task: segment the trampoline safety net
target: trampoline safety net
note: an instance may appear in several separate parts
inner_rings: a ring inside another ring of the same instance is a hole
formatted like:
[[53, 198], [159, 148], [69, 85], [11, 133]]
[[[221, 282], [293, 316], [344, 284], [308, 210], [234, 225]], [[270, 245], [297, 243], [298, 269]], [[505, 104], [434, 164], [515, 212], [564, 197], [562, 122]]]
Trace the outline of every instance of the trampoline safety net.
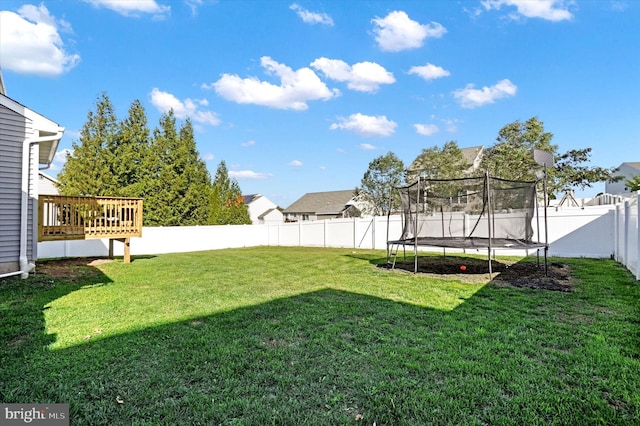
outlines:
[[532, 241], [534, 234], [532, 222], [536, 213], [537, 181], [515, 181], [485, 176], [443, 180], [420, 178], [412, 184], [398, 189], [401, 199], [403, 215], [403, 226], [402, 235], [398, 243], [445, 247], [468, 248], [488, 247], [495, 248], [510, 248], [543, 246], [545, 244]]

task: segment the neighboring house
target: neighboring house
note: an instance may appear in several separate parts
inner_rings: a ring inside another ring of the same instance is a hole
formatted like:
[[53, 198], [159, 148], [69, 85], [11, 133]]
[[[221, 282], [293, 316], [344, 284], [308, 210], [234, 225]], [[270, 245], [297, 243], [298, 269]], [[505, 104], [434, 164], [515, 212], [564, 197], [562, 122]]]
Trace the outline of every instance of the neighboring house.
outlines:
[[349, 217], [360, 217], [360, 211], [354, 198], [354, 190], [344, 190], [340, 191], [336, 191], [307, 193], [300, 198], [283, 211], [286, 222], [291, 222]]
[[40, 171], [39, 173], [38, 188], [38, 195], [59, 195], [58, 185], [58, 181], [52, 177]]
[[640, 176], [640, 162], [623, 162], [618, 168], [618, 170], [615, 175], [618, 176], [623, 176], [623, 179], [617, 182], [605, 182], [605, 193], [610, 194], [617, 195], [628, 194], [631, 192], [627, 186], [625, 182], [636, 176]]
[[247, 206], [250, 217], [253, 224], [278, 223], [283, 223], [283, 214], [277, 205], [267, 198], [259, 194], [251, 194], [249, 195], [243, 195], [244, 202]]
[[[474, 146], [476, 147], [462, 148], [461, 149], [463, 157], [468, 167], [464, 174], [470, 175], [479, 169], [482, 160], [485, 152], [484, 146]], [[417, 157], [414, 161], [407, 169], [408, 174], [416, 176], [415, 173], [421, 171], [424, 167]]]
[[8, 97], [3, 84], [0, 70], [0, 278], [16, 275], [26, 278], [35, 265], [37, 257], [38, 205], [38, 172], [40, 164], [47, 167], [52, 163], [57, 148], [64, 131], [63, 127]]
[[475, 146], [477, 147], [462, 148], [461, 150], [464, 158], [468, 166], [466, 173], [470, 174], [478, 170], [479, 168], [485, 152], [484, 146]]

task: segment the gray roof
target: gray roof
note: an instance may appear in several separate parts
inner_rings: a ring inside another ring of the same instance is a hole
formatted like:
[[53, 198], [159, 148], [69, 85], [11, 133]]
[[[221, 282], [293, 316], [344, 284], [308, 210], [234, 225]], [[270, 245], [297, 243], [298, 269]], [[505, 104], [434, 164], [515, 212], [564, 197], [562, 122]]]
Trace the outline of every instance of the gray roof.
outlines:
[[346, 205], [354, 197], [354, 189], [348, 190], [308, 193], [304, 195], [284, 210], [284, 213], [312, 213], [324, 215], [337, 214], [343, 211]]

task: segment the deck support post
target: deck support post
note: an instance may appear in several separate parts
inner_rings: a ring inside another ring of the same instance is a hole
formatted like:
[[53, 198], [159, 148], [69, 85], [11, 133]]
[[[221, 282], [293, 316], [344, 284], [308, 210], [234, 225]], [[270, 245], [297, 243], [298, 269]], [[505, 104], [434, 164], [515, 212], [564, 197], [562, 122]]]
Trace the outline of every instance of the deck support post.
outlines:
[[119, 241], [124, 243], [124, 254], [123, 261], [127, 264], [131, 262], [130, 249], [130, 238], [126, 237], [128, 238], [123, 238], [109, 239], [109, 257], [112, 258], [114, 257], [113, 242], [115, 241]]

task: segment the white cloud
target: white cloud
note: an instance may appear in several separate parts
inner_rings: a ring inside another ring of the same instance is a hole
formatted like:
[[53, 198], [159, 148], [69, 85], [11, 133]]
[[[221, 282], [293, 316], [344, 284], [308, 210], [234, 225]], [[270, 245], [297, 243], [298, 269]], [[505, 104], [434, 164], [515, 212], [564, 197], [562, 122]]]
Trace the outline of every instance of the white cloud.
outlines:
[[517, 86], [507, 79], [503, 79], [493, 86], [489, 87], [486, 86], [481, 89], [474, 89], [474, 84], [469, 84], [463, 89], [459, 89], [453, 92], [453, 96], [459, 102], [462, 107], [471, 109], [477, 107], [492, 103], [499, 99], [516, 95]]
[[379, 149], [375, 146], [367, 143], [363, 143], [359, 145], [361, 149], [366, 150], [374, 150]]
[[417, 123], [413, 125], [417, 133], [424, 136], [430, 136], [440, 131], [437, 125], [433, 124], [421, 124]]
[[443, 68], [429, 63], [425, 64], [427, 65], [421, 66], [412, 66], [408, 73], [417, 75], [428, 81], [439, 78], [446, 77], [451, 75], [451, 73]]
[[203, 0], [185, 0], [185, 2], [190, 9], [191, 9], [192, 15], [197, 15], [198, 9], [203, 3]]
[[208, 105], [208, 101], [188, 98], [183, 101], [181, 101], [172, 94], [167, 92], [162, 91], [155, 87], [150, 94], [152, 103], [159, 111], [166, 113], [172, 108], [176, 117], [180, 119], [190, 118], [194, 121], [203, 124], [208, 124], [214, 126], [220, 125], [221, 121], [216, 113], [206, 110], [199, 109], [200, 107]]
[[458, 130], [458, 123], [461, 121], [457, 119], [441, 119], [441, 121], [445, 124], [446, 128], [446, 131], [452, 133], [456, 133]]
[[218, 95], [230, 101], [243, 104], [255, 104], [280, 109], [306, 110], [308, 106], [306, 102], [314, 100], [328, 100], [340, 95], [337, 89], [330, 90], [310, 68], [304, 67], [295, 71], [285, 65], [276, 62], [264, 55], [261, 59], [261, 65], [268, 73], [276, 76], [281, 81], [279, 85], [260, 80], [254, 77], [241, 78], [237, 75], [225, 74], [217, 81], [209, 85], [205, 84], [201, 87], [208, 89], [213, 88]]
[[380, 48], [384, 51], [389, 51], [394, 52], [421, 47], [427, 38], [441, 38], [447, 31], [441, 24], [434, 22], [427, 24], [421, 24], [410, 19], [405, 11], [392, 11], [384, 18], [374, 18], [372, 21], [375, 26], [373, 30], [374, 34]]
[[289, 161], [288, 165], [296, 167], [299, 167], [303, 165], [304, 164], [300, 161], [298, 160], [294, 160], [290, 162]]
[[255, 141], [254, 140], [251, 140], [241, 143], [241, 146], [245, 147], [249, 147], [255, 145]]
[[66, 148], [56, 152], [54, 156], [54, 162], [59, 163], [65, 163], [67, 160], [68, 156], [73, 154], [73, 150]]
[[630, 6], [624, 1], [613, 1], [611, 5], [612, 10], [616, 12], [623, 12]]
[[296, 11], [296, 13], [305, 23], [312, 24], [321, 24], [330, 26], [334, 25], [333, 21], [331, 17], [325, 13], [319, 13], [311, 12], [306, 9], [295, 3], [289, 6], [290, 9]]
[[339, 129], [351, 131], [362, 136], [370, 137], [368, 136], [389, 136], [393, 134], [397, 125], [394, 121], [389, 120], [386, 116], [370, 116], [359, 113], [350, 115], [348, 118], [342, 117], [338, 117], [339, 123], [335, 123], [331, 124], [330, 129], [333, 130]]
[[26, 5], [19, 8], [17, 13], [9, 11], [0, 11], [0, 56], [3, 68], [20, 73], [46, 75], [55, 76], [68, 71], [77, 65], [80, 60], [80, 55], [69, 53], [61, 37], [59, 32], [72, 32], [71, 26], [66, 21], [53, 17], [42, 3], [40, 6]]
[[154, 0], [83, 0], [97, 7], [103, 7], [111, 10], [124, 16], [131, 17], [137, 17], [141, 14], [148, 14], [152, 15], [156, 18], [163, 18], [170, 14], [171, 6], [160, 5]]
[[206, 162], [207, 161], [211, 161], [215, 159], [215, 155], [211, 153], [206, 153], [202, 155], [201, 154], [201, 159]]
[[267, 179], [273, 175], [270, 173], [265, 173], [250, 171], [252, 170], [232, 171], [230, 170], [228, 173], [230, 178], [237, 179], [256, 179], [258, 180]]
[[73, 154], [73, 150], [66, 148], [55, 153], [54, 158], [49, 170], [54, 171], [58, 171], [62, 169], [67, 160], [68, 156]]
[[512, 19], [519, 19], [520, 17], [533, 18], [539, 18], [555, 22], [572, 19], [573, 15], [569, 10], [569, 6], [573, 4], [573, 1], [561, 0], [485, 0], [481, 2], [486, 10], [498, 10], [503, 6], [515, 6], [517, 9], [517, 14], [510, 14]]
[[396, 81], [393, 74], [377, 63], [369, 62], [360, 62], [350, 66], [345, 62], [341, 60], [321, 57], [309, 64], [314, 68], [320, 71], [327, 77], [334, 80], [344, 82], [348, 82], [348, 87], [353, 90], [372, 93], [378, 91], [380, 84], [391, 84]]

